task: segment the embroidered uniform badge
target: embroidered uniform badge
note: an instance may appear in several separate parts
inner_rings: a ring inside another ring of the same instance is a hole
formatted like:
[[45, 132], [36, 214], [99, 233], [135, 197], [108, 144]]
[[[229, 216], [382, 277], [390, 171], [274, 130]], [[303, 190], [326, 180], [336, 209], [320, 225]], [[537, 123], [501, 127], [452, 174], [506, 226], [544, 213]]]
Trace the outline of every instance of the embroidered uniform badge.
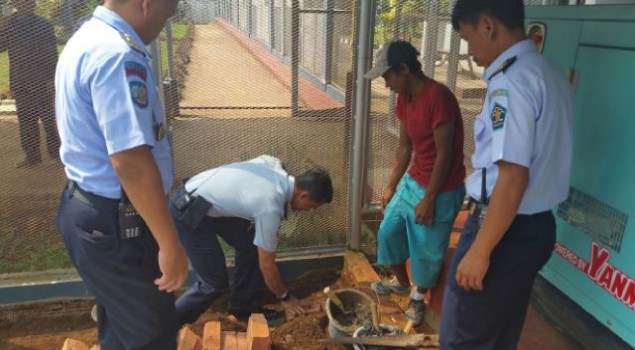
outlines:
[[504, 89], [496, 89], [489, 94], [489, 99], [490, 101], [496, 97], [499, 96], [507, 97], [508, 95], [508, 90]]
[[131, 96], [133, 101], [138, 107], [143, 108], [147, 107], [148, 103], [148, 93], [146, 85], [143, 83], [138, 81], [129, 82]]
[[493, 129], [495, 130], [499, 129], [503, 127], [505, 122], [507, 110], [506, 108], [497, 103], [493, 107], [491, 115], [492, 125]]
[[124, 65], [126, 78], [127, 78], [137, 77], [144, 81], [146, 81], [147, 77], [147, 71], [145, 66], [137, 62], [133, 61], [128, 61], [124, 63]]

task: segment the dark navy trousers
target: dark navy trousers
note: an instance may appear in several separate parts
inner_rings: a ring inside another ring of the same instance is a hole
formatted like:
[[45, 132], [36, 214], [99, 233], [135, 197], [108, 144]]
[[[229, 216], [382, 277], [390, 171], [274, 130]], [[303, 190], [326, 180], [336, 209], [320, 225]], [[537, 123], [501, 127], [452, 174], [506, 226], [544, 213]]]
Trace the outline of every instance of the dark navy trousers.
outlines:
[[103, 350], [137, 349], [152, 350], [176, 350], [177, 326], [173, 294], [159, 291], [153, 280], [161, 276], [157, 260], [158, 246], [151, 234], [128, 240], [120, 240], [118, 230], [118, 201], [100, 197], [99, 204], [90, 204], [78, 198], [77, 190], [67, 186], [63, 192], [57, 218], [57, 226], [62, 236], [71, 260], [88, 288], [95, 296], [97, 304], [99, 342]]
[[532, 287], [537, 274], [551, 256], [555, 243], [555, 220], [551, 211], [529, 215], [518, 215], [502, 239], [492, 252], [489, 267], [483, 282], [483, 291], [466, 291], [458, 286], [455, 278], [458, 265], [473, 243], [478, 230], [477, 217], [470, 215], [467, 219], [452, 261], [448, 283], [446, 287], [442, 308], [440, 338], [442, 350], [515, 350], [521, 333], [530, 299]]
[[233, 277], [233, 290], [230, 300], [230, 306], [237, 308], [248, 308], [257, 297], [262, 294], [264, 285], [258, 262], [258, 255], [257, 248], [253, 243], [255, 231], [250, 221], [241, 218], [229, 217], [212, 217], [206, 216], [195, 229], [191, 229], [179, 220], [181, 213], [175, 206], [173, 200], [170, 204], [170, 210], [180, 236], [181, 241], [185, 248], [192, 267], [198, 276], [197, 280], [176, 302], [177, 316], [181, 324], [192, 323], [217, 299], [230, 290], [225, 256], [218, 238], [219, 237], [235, 250], [235, 267]]

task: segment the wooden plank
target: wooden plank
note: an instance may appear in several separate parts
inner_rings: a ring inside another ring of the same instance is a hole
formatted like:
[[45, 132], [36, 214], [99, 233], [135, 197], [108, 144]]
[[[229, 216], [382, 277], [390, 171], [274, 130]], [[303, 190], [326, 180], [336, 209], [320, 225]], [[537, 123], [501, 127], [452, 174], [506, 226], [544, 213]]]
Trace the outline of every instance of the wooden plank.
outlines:
[[89, 350], [89, 349], [87, 345], [79, 341], [73, 339], [67, 338], [64, 343], [62, 349], [63, 350]]
[[318, 342], [325, 343], [357, 344], [366, 345], [400, 347], [414, 347], [435, 348], [439, 347], [438, 335], [432, 335], [417, 334], [413, 335], [391, 336], [344, 337], [322, 339]]
[[206, 322], [204, 326], [203, 337], [203, 350], [221, 350], [221, 326], [220, 322], [214, 321]]
[[221, 334], [221, 349], [224, 350], [238, 350], [237, 347], [237, 341], [236, 332], [232, 331], [223, 331]]
[[247, 330], [247, 350], [268, 350], [271, 346], [271, 342], [268, 325], [266, 320], [263, 314], [252, 314], [249, 320]]

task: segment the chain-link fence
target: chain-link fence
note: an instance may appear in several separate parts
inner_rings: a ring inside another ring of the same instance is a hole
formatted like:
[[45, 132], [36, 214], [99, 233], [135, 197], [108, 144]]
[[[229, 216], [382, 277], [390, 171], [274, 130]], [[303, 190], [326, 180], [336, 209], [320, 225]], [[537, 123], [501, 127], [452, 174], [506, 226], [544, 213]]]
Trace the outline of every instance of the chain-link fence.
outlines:
[[[347, 224], [346, 212], [347, 204], [348, 155], [350, 139], [344, 102], [344, 91], [333, 83], [332, 70], [351, 70], [350, 53], [334, 55], [333, 48], [338, 35], [350, 37], [352, 17], [351, 11], [333, 1], [229, 0], [213, 2], [213, 16], [207, 19], [191, 17], [182, 19], [193, 28], [193, 42], [186, 75], [182, 85], [179, 116], [172, 120], [177, 177], [190, 176], [202, 170], [228, 162], [243, 160], [266, 153], [281, 158], [292, 174], [298, 174], [312, 165], [328, 169], [334, 181], [334, 202], [312, 212], [291, 215], [282, 225], [280, 233], [280, 247], [284, 249], [304, 249], [345, 245]], [[192, 13], [202, 13], [197, 8], [210, 6], [209, 2], [188, 2]], [[336, 29], [334, 18], [336, 13], [348, 18], [339, 17], [341, 24]]]
[[18, 0], [11, 3], [3, 3], [0, 21], [0, 127], [0, 179], [0, 272], [13, 272], [69, 266], [65, 250], [55, 228], [55, 215], [59, 196], [65, 177], [59, 159], [59, 139], [55, 123], [54, 100], [54, 75], [58, 54], [63, 48], [66, 39], [73, 30], [73, 25], [61, 26], [56, 23], [56, 13], [62, 8], [46, 1]]
[[[294, 175], [311, 166], [320, 166], [330, 170], [335, 186], [334, 202], [313, 212], [294, 215], [284, 222], [281, 231], [281, 249], [310, 249], [345, 245], [348, 222], [348, 187], [351, 140], [352, 71], [354, 55], [357, 0], [181, 0], [176, 17], [159, 39], [161, 72], [168, 80], [163, 87], [172, 132], [177, 180], [218, 165], [247, 159], [266, 153], [282, 158]], [[99, 0], [34, 0], [36, 17], [14, 14], [19, 4], [26, 4], [27, 10], [33, 0], [13, 0], [14, 4], [2, 3], [0, 27], [0, 179], [0, 273], [44, 270], [71, 266], [54, 224], [60, 192], [65, 183], [63, 167], [57, 159], [58, 139], [54, 124], [52, 82], [57, 54], [80, 24], [89, 18]], [[468, 58], [465, 43], [459, 43], [449, 24], [450, 0], [377, 0], [375, 23], [375, 49], [394, 38], [409, 40], [423, 53], [422, 60], [426, 74], [450, 86], [460, 100], [466, 134], [466, 165], [473, 148], [471, 125], [480, 106], [485, 87], [481, 79], [482, 70]], [[367, 186], [370, 190], [365, 203], [376, 202], [386, 183], [397, 142], [398, 123], [393, 112], [395, 99], [379, 80], [372, 83]], [[554, 0], [531, 1], [545, 4], [562, 3]]]
[[[322, 247], [344, 246], [346, 242], [348, 158], [350, 135], [344, 101], [347, 73], [352, 65], [352, 14], [349, 1], [331, 0], [309, 2], [272, 0], [208, 1], [185, 0], [180, 3], [177, 14], [159, 40], [162, 74], [169, 80], [163, 87], [173, 134], [173, 145], [177, 180], [221, 164], [245, 160], [265, 153], [280, 157], [293, 175], [314, 166], [326, 168], [334, 179], [334, 202], [314, 211], [290, 215], [283, 223], [280, 233], [280, 250], [309, 250]], [[58, 155], [59, 142], [54, 122], [53, 80], [57, 56], [70, 36], [91, 14], [98, 3], [72, 0], [46, 2], [37, 0], [34, 11], [39, 17], [29, 17], [31, 22], [18, 22], [11, 6], [5, 5], [2, 20], [10, 22], [9, 30], [2, 29], [0, 47], [5, 50], [0, 56], [0, 125], [2, 154], [0, 172], [0, 274], [70, 267], [67, 255], [55, 225], [59, 196], [66, 180]], [[17, 4], [32, 0], [15, 0]], [[11, 71], [11, 88], [7, 75]]]
[[[454, 58], [458, 57], [455, 67], [451, 67], [451, 48], [452, 36], [458, 36], [452, 29], [450, 15], [452, 4], [448, 1], [424, 1], [406, 0], [404, 1], [379, 1], [376, 10], [376, 24], [374, 32], [375, 51], [385, 44], [393, 40], [406, 40], [413, 44], [421, 54], [420, 59], [424, 71], [427, 76], [448, 85], [455, 93], [460, 104], [465, 132], [465, 165], [470, 167], [470, 158], [473, 152], [474, 144], [471, 127], [480, 107], [486, 86], [482, 79], [482, 69], [473, 63], [467, 53], [467, 44], [461, 41], [459, 52], [452, 52]], [[382, 79], [377, 79], [372, 82], [371, 91], [371, 118], [370, 131], [371, 139], [368, 180], [370, 188], [374, 191], [369, 193], [368, 202], [375, 203], [379, 201], [391, 171], [399, 136], [399, 122], [394, 112], [396, 101], [396, 94], [392, 93], [385, 87]]]
[[[454, 92], [458, 100], [462, 114], [464, 130], [464, 163], [468, 174], [472, 173], [471, 160], [474, 149], [473, 126], [475, 118], [481, 110], [482, 100], [486, 91], [486, 85], [482, 78], [483, 68], [476, 65], [468, 55], [466, 42], [460, 39], [451, 24], [451, 12], [454, 0], [401, 0], [397, 1], [377, 0], [374, 34], [374, 53], [383, 45], [393, 40], [406, 40], [413, 44], [421, 54], [420, 59], [424, 73], [429, 77], [445, 84]], [[365, 194], [365, 203], [367, 207], [376, 208], [387, 185], [398, 145], [400, 123], [394, 112], [397, 96], [384, 86], [384, 79], [377, 79], [371, 83], [370, 103], [369, 146], [367, 174], [368, 190]], [[374, 216], [371, 208], [365, 216], [365, 231], [364, 240], [371, 244], [370, 252], [381, 215], [377, 212]], [[575, 5], [577, 1], [563, 0], [525, 0], [526, 5]]]

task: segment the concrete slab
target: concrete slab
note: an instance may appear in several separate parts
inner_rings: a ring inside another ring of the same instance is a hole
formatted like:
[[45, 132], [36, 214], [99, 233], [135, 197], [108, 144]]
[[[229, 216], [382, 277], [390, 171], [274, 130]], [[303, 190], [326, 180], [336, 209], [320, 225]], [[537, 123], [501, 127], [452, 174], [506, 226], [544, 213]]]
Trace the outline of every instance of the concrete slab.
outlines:
[[[215, 109], [204, 110], [208, 116], [214, 117], [217, 110], [237, 110], [237, 108], [274, 107], [289, 107], [291, 103], [291, 94], [276, 78], [273, 74], [264, 68], [256, 58], [245, 49], [241, 44], [225, 31], [216, 21], [210, 24], [194, 26], [194, 39], [188, 67], [188, 74], [185, 81], [180, 105], [182, 114], [198, 114], [202, 110], [190, 109], [196, 107], [211, 107]], [[288, 112], [276, 110], [264, 110], [257, 113], [249, 113], [253, 117], [270, 115], [274, 113], [278, 116], [288, 116]]]

